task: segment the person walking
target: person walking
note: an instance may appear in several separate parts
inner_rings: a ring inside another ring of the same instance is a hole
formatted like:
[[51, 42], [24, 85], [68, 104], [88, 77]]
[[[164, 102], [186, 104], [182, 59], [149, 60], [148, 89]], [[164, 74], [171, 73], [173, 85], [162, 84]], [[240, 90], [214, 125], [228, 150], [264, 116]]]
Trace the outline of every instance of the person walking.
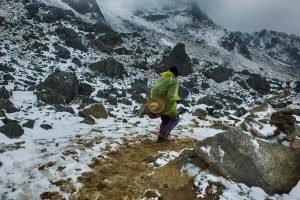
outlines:
[[175, 127], [179, 122], [179, 118], [177, 108], [177, 103], [180, 99], [178, 95], [179, 84], [176, 78], [179, 75], [178, 68], [174, 66], [168, 69], [168, 71], [162, 73], [162, 76], [158, 79], [155, 82], [151, 90], [151, 98], [156, 98], [160, 99], [164, 101], [164, 109], [160, 115], [161, 119], [160, 130], [158, 138], [157, 142], [161, 142], [170, 141], [169, 136], [170, 138], [170, 133]]

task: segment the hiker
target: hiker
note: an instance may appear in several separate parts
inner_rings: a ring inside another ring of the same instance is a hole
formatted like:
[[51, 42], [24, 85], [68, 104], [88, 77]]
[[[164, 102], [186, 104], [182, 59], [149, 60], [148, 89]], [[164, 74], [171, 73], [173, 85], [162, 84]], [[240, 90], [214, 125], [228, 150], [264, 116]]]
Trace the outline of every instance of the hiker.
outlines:
[[[160, 116], [162, 121], [160, 126], [160, 130], [157, 142], [171, 141], [169, 139], [170, 133], [175, 127], [179, 123], [179, 118], [177, 110], [177, 103], [180, 99], [178, 93], [179, 84], [177, 80], [178, 72], [178, 68], [174, 66], [170, 67], [168, 71], [162, 73], [162, 76], [156, 80], [151, 90], [151, 95], [150, 102], [148, 102], [148, 108], [152, 113], [152, 111], [156, 114]], [[153, 110], [156, 106], [157, 112]], [[157, 107], [158, 104], [161, 107]], [[151, 99], [153, 100], [151, 103]]]

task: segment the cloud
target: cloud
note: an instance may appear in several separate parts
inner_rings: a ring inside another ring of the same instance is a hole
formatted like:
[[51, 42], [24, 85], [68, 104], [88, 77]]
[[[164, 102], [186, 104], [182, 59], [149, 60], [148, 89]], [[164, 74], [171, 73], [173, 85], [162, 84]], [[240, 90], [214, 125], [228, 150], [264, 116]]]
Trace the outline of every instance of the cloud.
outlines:
[[300, 14], [299, 10], [300, 6], [300, 0], [197, 0], [202, 10], [204, 10], [217, 24], [221, 25], [230, 30], [237, 30], [249, 32], [260, 30], [265, 28], [300, 35]]

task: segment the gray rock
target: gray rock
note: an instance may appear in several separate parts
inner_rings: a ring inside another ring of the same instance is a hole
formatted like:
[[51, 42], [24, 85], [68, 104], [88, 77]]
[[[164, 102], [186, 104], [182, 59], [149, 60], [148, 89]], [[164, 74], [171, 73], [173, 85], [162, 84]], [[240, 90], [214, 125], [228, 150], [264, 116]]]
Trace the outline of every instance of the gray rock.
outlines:
[[270, 90], [270, 85], [266, 79], [265, 77], [261, 77], [261, 76], [256, 74], [252, 74], [251, 77], [249, 77], [246, 81], [246, 82], [248, 85], [259, 93], [262, 94], [267, 94]]
[[29, 120], [21, 126], [32, 129], [34, 128], [35, 120], [29, 119]]
[[217, 101], [217, 100], [212, 97], [208, 96], [205, 96], [198, 100], [197, 104], [204, 104], [208, 106], [212, 106], [214, 109], [215, 110], [223, 109], [223, 105]]
[[[79, 87], [79, 82], [75, 74], [67, 72], [63, 72], [59, 70], [56, 70], [55, 72], [49, 75], [46, 79], [41, 85], [42, 88], [47, 91], [51, 90], [53, 95], [49, 95], [52, 93], [48, 91], [48, 95], [56, 101], [52, 101], [52, 99], [48, 100], [44, 98], [41, 98], [43, 102], [54, 104], [59, 104], [63, 103], [68, 104], [78, 95]], [[65, 102], [62, 102], [61, 97], [62, 99], [62, 96]]]
[[46, 130], [48, 130], [52, 129], [52, 126], [48, 124], [41, 124], [40, 127]]
[[76, 57], [75, 56], [72, 60], [72, 64], [73, 63], [79, 67], [82, 67], [82, 63], [80, 59]]
[[92, 70], [96, 72], [102, 73], [107, 76], [112, 78], [119, 79], [123, 79], [123, 75], [126, 73], [123, 65], [112, 58], [110, 58], [105, 60], [104, 60], [90, 64], [88, 67]]
[[205, 160], [215, 172], [225, 177], [235, 181], [244, 183], [250, 187], [254, 186], [259, 187], [269, 194], [280, 193], [288, 193], [297, 183], [300, 178], [300, 152], [294, 151], [290, 148], [276, 143], [269, 143], [258, 140], [253, 143], [253, 138], [243, 133], [242, 129], [236, 127], [217, 135], [198, 142], [194, 146], [194, 150], [201, 159]]
[[193, 116], [197, 116], [199, 119], [204, 120], [206, 117], [208, 113], [207, 112], [207, 111], [199, 108], [197, 109], [193, 112]]
[[10, 98], [10, 94], [3, 85], [0, 89], [0, 99], [9, 99]]
[[76, 11], [83, 15], [90, 13], [93, 18], [98, 19], [103, 19], [103, 15], [96, 0], [64, 0], [62, 1], [66, 3]]
[[70, 53], [68, 49], [64, 47], [60, 46], [56, 46], [55, 49], [56, 50], [55, 55], [60, 58], [65, 59], [69, 59], [70, 57]]
[[219, 83], [223, 82], [229, 79], [233, 75], [234, 71], [231, 69], [223, 67], [218, 67], [214, 68], [211, 68], [205, 71], [204, 74], [205, 77], [212, 79], [216, 82]]
[[97, 104], [92, 104], [92, 105], [79, 111], [79, 116], [85, 118], [88, 116], [92, 116], [98, 119], [100, 118], [104, 118], [104, 119], [108, 117], [108, 113], [106, 109], [103, 104], [99, 103], [95, 103]]
[[179, 73], [184, 76], [185, 76], [189, 75], [192, 71], [192, 64], [191, 60], [187, 54], [185, 50], [185, 45], [181, 43], [178, 43], [167, 57], [163, 58], [162, 62], [158, 65], [160, 66], [154, 69], [158, 73], [160, 73], [164, 71], [167, 71], [169, 67], [175, 66], [179, 69]]
[[38, 100], [48, 104], [54, 105], [59, 104], [64, 104], [66, 103], [62, 95], [56, 93], [51, 90], [46, 90], [44, 91], [38, 92], [37, 94], [37, 98]]
[[115, 33], [105, 34], [100, 36], [96, 39], [102, 42], [107, 46], [110, 47], [114, 47], [121, 44], [122, 43], [122, 39], [120, 35], [118, 33], [114, 32]]
[[89, 85], [91, 84], [85, 83], [80, 83], [79, 86], [79, 92], [78, 94], [83, 96], [87, 96], [89, 97], [92, 93], [94, 90], [93, 86]]
[[7, 113], [11, 113], [18, 112], [19, 110], [19, 109], [15, 107], [11, 101], [7, 99], [3, 99], [1, 100], [0, 98], [0, 110], [4, 109]]
[[68, 107], [58, 104], [59, 105], [55, 105], [54, 107], [57, 113], [58, 112], [67, 112], [71, 114], [75, 114], [75, 112], [73, 108], [72, 107]]
[[12, 122], [14, 123], [9, 123], [4, 125], [1, 127], [0, 128], [0, 132], [4, 134], [9, 138], [11, 139], [15, 139], [19, 138], [24, 134], [24, 130], [23, 129], [17, 122]]

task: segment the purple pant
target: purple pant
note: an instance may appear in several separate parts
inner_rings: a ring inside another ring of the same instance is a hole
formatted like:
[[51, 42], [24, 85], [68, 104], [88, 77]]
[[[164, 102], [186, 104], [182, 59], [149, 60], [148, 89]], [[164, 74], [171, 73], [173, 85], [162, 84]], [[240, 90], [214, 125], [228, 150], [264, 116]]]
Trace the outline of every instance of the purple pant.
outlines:
[[172, 116], [162, 115], [161, 118], [162, 121], [160, 127], [160, 135], [165, 136], [163, 137], [167, 137], [171, 134], [170, 133], [175, 127], [179, 122], [179, 116], [177, 115]]

